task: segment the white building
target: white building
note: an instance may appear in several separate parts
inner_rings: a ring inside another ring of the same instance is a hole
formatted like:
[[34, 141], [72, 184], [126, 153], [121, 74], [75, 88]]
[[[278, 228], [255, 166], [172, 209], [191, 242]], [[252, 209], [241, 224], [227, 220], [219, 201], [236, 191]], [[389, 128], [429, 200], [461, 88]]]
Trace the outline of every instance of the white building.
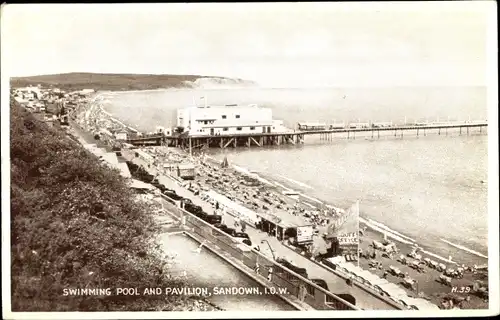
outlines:
[[124, 130], [121, 130], [115, 133], [115, 138], [118, 140], [125, 140], [123, 141], [127, 140], [128, 136], [128, 132]]
[[273, 120], [272, 115], [272, 110], [268, 108], [262, 108], [254, 105], [246, 106], [229, 105], [225, 106], [213, 106], [191, 107], [177, 110], [177, 126], [184, 128], [184, 132], [189, 132], [189, 135], [199, 136], [247, 134], [280, 133], [290, 131], [283, 124], [283, 120]]

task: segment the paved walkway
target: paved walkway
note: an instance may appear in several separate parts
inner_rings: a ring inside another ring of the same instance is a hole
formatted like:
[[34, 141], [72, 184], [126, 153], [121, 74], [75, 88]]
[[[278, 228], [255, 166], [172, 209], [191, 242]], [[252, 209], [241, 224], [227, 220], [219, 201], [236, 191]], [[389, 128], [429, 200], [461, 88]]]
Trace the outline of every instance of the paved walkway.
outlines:
[[[295, 265], [302, 268], [306, 268], [310, 279], [323, 279], [328, 285], [330, 292], [337, 294], [350, 294], [356, 298], [356, 306], [366, 310], [394, 310], [395, 307], [355, 285], [351, 286], [347, 285], [345, 279], [327, 270], [288, 248], [283, 245], [277, 238], [269, 236], [266, 232], [258, 230], [247, 224], [246, 233], [250, 236], [253, 246], [259, 245], [261, 252], [269, 257], [273, 256], [268, 245], [260, 242], [267, 240], [276, 257], [283, 257]], [[160, 174], [157, 178], [160, 183], [164, 184], [167, 188], [175, 190], [177, 194], [183, 197], [188, 198], [195, 204], [201, 206], [205, 212], [211, 214], [215, 213], [215, 209], [209, 203], [202, 200], [199, 196], [195, 196], [192, 192], [182, 187], [173, 178]], [[133, 162], [139, 165], [143, 165], [151, 174], [155, 174], [159, 171], [152, 167], [147, 168], [147, 164], [144, 160], [134, 157], [133, 152], [125, 151], [124, 153], [128, 159], [133, 159]], [[230, 227], [234, 227], [234, 217], [228, 214], [223, 215], [223, 223]]]

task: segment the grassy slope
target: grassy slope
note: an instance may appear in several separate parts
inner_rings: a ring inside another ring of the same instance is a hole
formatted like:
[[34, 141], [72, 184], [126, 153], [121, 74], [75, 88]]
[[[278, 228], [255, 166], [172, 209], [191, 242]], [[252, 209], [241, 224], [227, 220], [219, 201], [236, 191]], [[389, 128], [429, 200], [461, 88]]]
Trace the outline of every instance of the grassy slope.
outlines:
[[36, 76], [11, 78], [11, 87], [20, 87], [40, 84], [45, 87], [52, 86], [68, 90], [90, 89], [119, 91], [128, 90], [142, 90], [163, 88], [176, 87], [184, 87], [183, 81], [194, 81], [201, 78], [212, 78], [234, 80], [238, 82], [244, 81], [240, 79], [232, 79], [220, 77], [213, 77], [194, 75], [160, 75], [138, 74], [107, 74], [85, 73], [68, 73], [66, 74], [44, 75]]
[[99, 164], [98, 159], [66, 136], [60, 129], [51, 128], [17, 105], [11, 103], [11, 247], [12, 311], [99, 311], [162, 310], [183, 309], [193, 301], [187, 297], [169, 297], [166, 301], [164, 296], [135, 297], [125, 296], [63, 296], [63, 289], [82, 288], [155, 287], [163, 287], [181, 284], [168, 279], [168, 268], [152, 240], [157, 230], [147, 209], [134, 202], [133, 195], [117, 172]]

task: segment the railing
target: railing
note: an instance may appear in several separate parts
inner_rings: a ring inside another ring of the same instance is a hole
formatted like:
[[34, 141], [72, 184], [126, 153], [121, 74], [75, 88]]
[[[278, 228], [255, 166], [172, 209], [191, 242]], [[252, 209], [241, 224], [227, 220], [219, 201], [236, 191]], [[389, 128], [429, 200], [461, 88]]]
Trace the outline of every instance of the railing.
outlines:
[[[359, 308], [296, 273], [264, 255], [254, 250], [241, 250], [238, 245], [246, 246], [232, 237], [201, 219], [186, 211], [174, 205], [171, 212], [180, 218], [190, 231], [206, 239], [217, 246], [224, 252], [235, 258], [244, 265], [255, 270], [256, 274], [267, 278], [272, 267], [272, 274], [270, 278], [270, 283], [277, 287], [287, 288], [287, 295], [294, 297], [318, 310], [359, 310]], [[164, 195], [161, 196], [172, 202], [173, 200]]]

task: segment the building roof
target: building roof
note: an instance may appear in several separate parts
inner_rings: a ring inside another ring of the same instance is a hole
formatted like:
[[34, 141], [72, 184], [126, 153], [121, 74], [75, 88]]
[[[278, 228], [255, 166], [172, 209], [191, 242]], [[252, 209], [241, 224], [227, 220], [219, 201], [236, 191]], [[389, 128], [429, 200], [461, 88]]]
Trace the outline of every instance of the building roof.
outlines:
[[281, 220], [278, 224], [283, 227], [288, 228], [299, 227], [304, 226], [308, 226], [312, 225], [311, 223], [307, 223], [301, 216], [296, 216], [292, 214], [286, 212], [282, 212], [284, 213], [280, 215], [274, 214], [272, 215], [278, 216]]
[[218, 193], [213, 190], [210, 190], [205, 193], [209, 196], [209, 197], [221, 204], [222, 206], [226, 207], [230, 210], [236, 211], [237, 212], [256, 222], [258, 221], [257, 214], [257, 213], [237, 203], [222, 195]]

